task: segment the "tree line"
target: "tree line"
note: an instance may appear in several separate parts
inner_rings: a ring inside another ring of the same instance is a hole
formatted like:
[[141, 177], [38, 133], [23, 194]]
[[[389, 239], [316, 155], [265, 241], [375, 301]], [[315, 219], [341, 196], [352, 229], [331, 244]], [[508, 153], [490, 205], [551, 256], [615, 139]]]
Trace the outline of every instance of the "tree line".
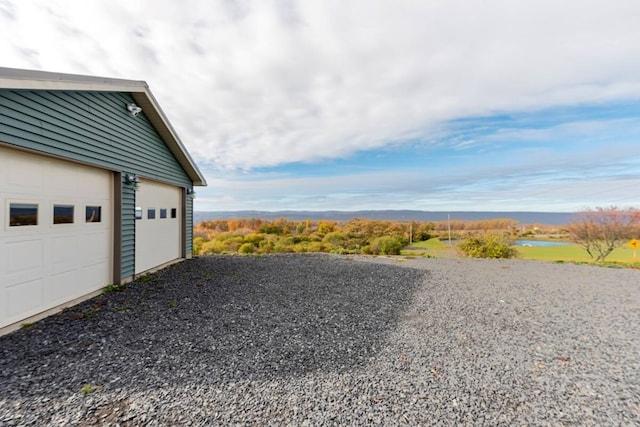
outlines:
[[293, 221], [283, 218], [270, 221], [258, 218], [238, 218], [203, 221], [194, 227], [194, 253], [199, 255], [208, 254], [235, 253], [310, 252], [352, 253], [369, 254], [399, 254], [401, 249], [413, 242], [427, 240], [432, 237], [442, 235], [451, 231], [455, 236], [501, 230], [517, 230], [518, 221], [506, 218], [472, 221], [453, 220], [449, 222], [388, 221], [355, 218], [345, 222], [340, 222], [329, 220], [317, 220]]
[[[326, 220], [316, 220], [294, 221], [283, 218], [272, 220], [255, 218], [206, 220], [194, 226], [194, 255], [231, 253], [260, 254], [283, 252], [328, 252], [342, 254], [399, 254], [402, 249], [413, 242], [423, 241], [435, 237], [458, 239], [458, 248], [463, 256], [504, 258], [516, 256], [517, 252], [510, 244], [513, 239], [519, 237], [530, 237], [549, 230], [537, 223], [526, 230], [516, 220], [504, 218], [470, 221], [455, 220], [432, 222], [374, 220], [355, 218], [345, 222]], [[553, 230], [582, 246], [595, 261], [603, 261], [613, 250], [634, 238], [640, 238], [640, 210], [633, 208], [622, 209], [612, 206], [589, 209], [576, 215], [569, 225]]]

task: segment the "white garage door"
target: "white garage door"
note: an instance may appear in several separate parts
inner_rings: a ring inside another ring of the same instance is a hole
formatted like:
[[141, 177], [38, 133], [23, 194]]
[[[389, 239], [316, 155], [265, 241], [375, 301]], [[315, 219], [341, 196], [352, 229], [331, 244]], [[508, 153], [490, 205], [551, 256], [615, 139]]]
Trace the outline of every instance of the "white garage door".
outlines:
[[153, 181], [142, 179], [136, 194], [136, 221], [135, 270], [136, 274], [146, 271], [182, 257], [181, 242], [182, 215], [181, 210], [182, 189], [177, 187], [164, 184]]
[[112, 173], [107, 171], [37, 155], [0, 147], [0, 270], [0, 327], [6, 326], [102, 288], [112, 282]]

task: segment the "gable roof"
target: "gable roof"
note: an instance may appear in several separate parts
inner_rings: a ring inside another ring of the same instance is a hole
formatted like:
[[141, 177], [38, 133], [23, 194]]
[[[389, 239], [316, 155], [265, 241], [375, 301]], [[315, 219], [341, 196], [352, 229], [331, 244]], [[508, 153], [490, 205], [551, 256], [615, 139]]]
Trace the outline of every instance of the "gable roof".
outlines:
[[142, 108], [144, 114], [179, 163], [196, 186], [206, 186], [206, 180], [187, 151], [156, 100], [145, 81], [140, 81], [48, 72], [0, 67], [0, 89], [52, 90], [94, 91], [107, 92], [125, 92], [130, 94], [138, 106]]

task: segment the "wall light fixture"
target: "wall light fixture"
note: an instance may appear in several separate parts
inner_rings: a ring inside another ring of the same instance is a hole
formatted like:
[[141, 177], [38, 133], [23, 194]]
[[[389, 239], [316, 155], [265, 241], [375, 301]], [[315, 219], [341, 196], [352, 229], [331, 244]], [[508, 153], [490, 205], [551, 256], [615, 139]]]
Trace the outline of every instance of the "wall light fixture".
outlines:
[[138, 176], [134, 174], [130, 174], [128, 173], [124, 175], [125, 181], [125, 183], [133, 186], [134, 190], [137, 190], [139, 187], [140, 180]]
[[131, 103], [127, 104], [127, 109], [132, 116], [135, 117], [141, 112], [142, 112], [142, 108], [138, 106], [134, 103]]

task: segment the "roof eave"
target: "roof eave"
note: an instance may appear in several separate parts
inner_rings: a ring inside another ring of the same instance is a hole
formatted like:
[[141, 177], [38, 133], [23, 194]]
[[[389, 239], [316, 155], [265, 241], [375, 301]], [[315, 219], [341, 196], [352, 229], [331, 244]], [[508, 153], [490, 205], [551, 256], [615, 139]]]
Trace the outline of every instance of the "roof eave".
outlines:
[[148, 87], [143, 92], [131, 92], [132, 96], [139, 107], [141, 107], [144, 114], [163, 140], [167, 145], [183, 168], [187, 173], [195, 186], [206, 186], [207, 184], [205, 179], [181, 141]]
[[206, 180], [182, 143], [149, 88], [148, 84], [144, 81], [129, 80], [40, 71], [8, 68], [0, 67], [0, 89], [45, 90], [61, 90], [123, 92], [130, 93], [136, 102], [143, 110], [144, 114], [158, 133], [185, 171], [195, 186], [206, 186]]
[[145, 81], [141, 81], [109, 78], [60, 73], [8, 68], [0, 67], [0, 88], [9, 89], [58, 90], [78, 90], [97, 91], [128, 92], [134, 90], [139, 90], [149, 87]]

